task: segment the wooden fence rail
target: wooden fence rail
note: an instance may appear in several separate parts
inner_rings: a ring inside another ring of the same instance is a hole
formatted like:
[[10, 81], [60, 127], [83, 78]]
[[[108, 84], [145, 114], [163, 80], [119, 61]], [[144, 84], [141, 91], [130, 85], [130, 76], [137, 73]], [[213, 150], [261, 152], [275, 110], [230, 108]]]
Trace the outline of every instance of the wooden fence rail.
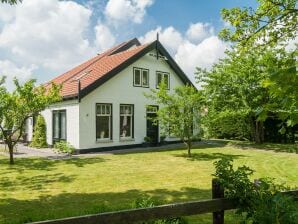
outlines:
[[[95, 214], [82, 216], [66, 218], [53, 220], [43, 221], [31, 223], [32, 224], [129, 224], [144, 221], [163, 219], [184, 216], [194, 215], [208, 213], [213, 213], [213, 224], [224, 224], [224, 211], [227, 210], [236, 209], [237, 207], [236, 203], [232, 200], [223, 198], [223, 190], [219, 184], [214, 180], [212, 182], [212, 195], [213, 199], [171, 204], [164, 205], [146, 208], [142, 208], [112, 212], [110, 212]], [[298, 199], [298, 190], [293, 191], [282, 192], [285, 194], [291, 195]]]

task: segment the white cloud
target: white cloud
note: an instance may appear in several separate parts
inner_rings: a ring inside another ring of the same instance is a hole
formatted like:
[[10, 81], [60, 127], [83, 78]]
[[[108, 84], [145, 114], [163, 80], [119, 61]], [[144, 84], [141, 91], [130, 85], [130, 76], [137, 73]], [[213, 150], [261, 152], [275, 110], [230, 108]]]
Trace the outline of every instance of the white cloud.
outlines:
[[194, 43], [198, 43], [200, 42], [206, 38], [210, 36], [214, 35], [214, 29], [210, 24], [206, 23], [202, 23], [198, 22], [199, 23], [191, 24], [190, 25], [186, 33], [187, 38]]
[[153, 4], [153, 0], [109, 0], [106, 6], [105, 11], [105, 15], [113, 21], [117, 23], [121, 23], [131, 21], [138, 24], [142, 23], [144, 17], [146, 13], [146, 8], [152, 5]]
[[12, 54], [11, 58], [18, 57], [25, 64], [38, 64], [46, 69], [50, 69], [61, 72], [79, 62], [89, 56], [95, 53], [90, 44], [88, 39], [84, 37], [85, 31], [89, 24], [89, 19], [92, 12], [83, 6], [71, 1], [45, 0], [24, 0], [21, 4], [16, 5], [15, 14], [11, 20], [5, 24], [0, 35], [0, 48], [4, 48], [9, 49]]
[[96, 37], [95, 44], [98, 48], [97, 47], [98, 51], [103, 51], [109, 48], [115, 44], [115, 38], [113, 34], [112, 34], [110, 30], [106, 25], [102, 24], [99, 22], [95, 28]]
[[205, 39], [200, 43], [196, 45], [187, 40], [181, 45], [179, 47], [175, 56], [175, 59], [178, 63], [190, 77], [193, 80], [195, 69], [196, 67], [200, 67], [210, 69], [212, 65], [225, 56], [225, 53], [224, 53], [228, 46], [225, 42], [221, 41], [217, 36], [212, 36]]
[[14, 18], [15, 14], [15, 7], [8, 4], [1, 4], [0, 2], [0, 23], [1, 21], [6, 22], [8, 22]]
[[12, 90], [14, 86], [13, 83], [13, 78], [15, 78], [15, 77], [20, 81], [22, 82], [32, 78], [32, 72], [37, 68], [35, 65], [31, 65], [28, 67], [19, 67], [12, 62], [8, 60], [0, 60], [0, 77], [5, 76], [6, 76], [6, 87], [10, 90]]
[[142, 43], [147, 43], [156, 40], [156, 36], [158, 32], [159, 34], [159, 39], [162, 44], [173, 54], [177, 51], [178, 46], [182, 44], [183, 40], [182, 34], [173, 27], [171, 26], [164, 29], [160, 28], [162, 27], [157, 27], [157, 28], [148, 32], [142, 37], [139, 38]]
[[195, 81], [194, 74], [196, 67], [200, 67], [209, 69], [215, 63], [221, 58], [225, 57], [225, 53], [224, 53], [228, 46], [225, 42], [221, 41], [218, 37], [214, 35], [214, 29], [211, 25], [207, 24], [199, 23], [195, 23], [190, 25], [188, 29], [184, 35], [171, 26], [164, 29], [158, 27], [155, 29], [148, 32], [143, 36], [139, 38], [141, 42], [145, 43], [156, 40], [156, 33], [158, 32], [161, 43], [167, 48], [174, 57], [174, 58], [188, 76], [193, 82]]

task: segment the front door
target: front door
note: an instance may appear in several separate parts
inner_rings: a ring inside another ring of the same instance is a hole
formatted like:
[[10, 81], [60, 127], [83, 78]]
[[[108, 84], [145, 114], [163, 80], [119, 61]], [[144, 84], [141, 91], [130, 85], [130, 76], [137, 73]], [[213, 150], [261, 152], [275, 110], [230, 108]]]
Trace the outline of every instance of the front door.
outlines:
[[150, 141], [153, 145], [157, 145], [158, 141], [158, 139], [159, 129], [158, 124], [155, 124], [153, 119], [157, 117], [157, 114], [158, 106], [149, 106], [147, 109], [147, 115], [146, 113], [147, 121], [147, 137], [149, 137]]

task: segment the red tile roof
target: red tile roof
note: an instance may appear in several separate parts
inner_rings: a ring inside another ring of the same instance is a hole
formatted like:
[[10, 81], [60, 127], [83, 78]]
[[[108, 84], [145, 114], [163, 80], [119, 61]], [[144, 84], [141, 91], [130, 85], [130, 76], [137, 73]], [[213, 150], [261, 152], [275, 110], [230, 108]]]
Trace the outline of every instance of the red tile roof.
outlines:
[[62, 88], [60, 92], [61, 96], [64, 98], [74, 97], [78, 95], [78, 80], [80, 80], [81, 86], [81, 90], [83, 90], [91, 84], [107, 75], [110, 71], [116, 68], [141, 51], [149, 45], [148, 44], [136, 46], [129, 48], [134, 45], [131, 41], [138, 41], [134, 38], [133, 40], [120, 44], [110, 49], [103, 53], [96, 56], [76, 67], [57, 77], [45, 84], [46, 87], [48, 87], [53, 83], [58, 84], [62, 84]]

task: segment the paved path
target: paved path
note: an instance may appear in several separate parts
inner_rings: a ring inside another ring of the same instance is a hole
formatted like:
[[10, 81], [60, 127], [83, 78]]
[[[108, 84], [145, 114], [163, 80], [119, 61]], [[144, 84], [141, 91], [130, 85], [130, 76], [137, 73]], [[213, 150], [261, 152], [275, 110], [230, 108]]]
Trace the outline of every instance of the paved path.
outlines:
[[[52, 159], [65, 159], [70, 157], [67, 154], [54, 152], [53, 149], [49, 148], [38, 149], [29, 147], [22, 144], [18, 144], [17, 149], [14, 155], [16, 159], [17, 158], [40, 157], [42, 157]], [[96, 152], [84, 154], [73, 155], [72, 157], [93, 157], [97, 155], [110, 154], [133, 153], [151, 151], [168, 150], [180, 148], [185, 148], [185, 145], [182, 143], [179, 143], [175, 144], [171, 144], [163, 145], [155, 147], [144, 147], [127, 149], [115, 150], [100, 152]], [[203, 141], [199, 142], [195, 142], [194, 146], [199, 145], [204, 145], [208, 144], [213, 145], [221, 145], [220, 143], [212, 141]], [[1, 149], [0, 154], [8, 156], [8, 150], [6, 146], [6, 152], [2, 151]], [[4, 150], [5, 146], [3, 144], [0, 144], [0, 148]]]
[[[26, 146], [22, 144], [17, 144], [17, 146], [14, 155], [15, 158], [37, 157], [53, 158], [53, 159], [57, 158], [62, 158], [66, 157], [66, 154], [59, 153], [59, 154], [54, 152], [53, 149], [49, 148], [45, 148], [41, 149], [33, 148]], [[0, 154], [8, 156], [8, 149], [6, 145], [6, 149], [5, 151], [1, 150]], [[5, 145], [4, 144], [0, 144], [0, 147], [1, 149], [5, 149]]]

